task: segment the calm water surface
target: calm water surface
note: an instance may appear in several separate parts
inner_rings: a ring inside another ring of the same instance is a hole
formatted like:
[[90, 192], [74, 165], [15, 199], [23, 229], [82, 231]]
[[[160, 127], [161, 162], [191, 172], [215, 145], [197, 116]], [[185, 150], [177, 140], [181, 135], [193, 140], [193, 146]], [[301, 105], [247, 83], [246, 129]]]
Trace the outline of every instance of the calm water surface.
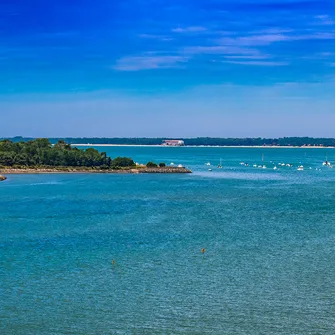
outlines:
[[[333, 162], [335, 157], [334, 149], [264, 149], [109, 147], [100, 149], [112, 156], [130, 156], [141, 163], [152, 160], [185, 165], [195, 172], [191, 175], [65, 175], [13, 175], [0, 185], [0, 334], [8, 335], [45, 334], [238, 334], [333, 335], [335, 327], [335, 170], [321, 166], [326, 157]], [[292, 167], [272, 168], [279, 163], [291, 163]], [[267, 169], [252, 168], [253, 164], [266, 165]], [[304, 165], [304, 171], [297, 171], [297, 165]], [[216, 168], [222, 158], [223, 169]], [[241, 161], [249, 163], [249, 167], [239, 165]]]

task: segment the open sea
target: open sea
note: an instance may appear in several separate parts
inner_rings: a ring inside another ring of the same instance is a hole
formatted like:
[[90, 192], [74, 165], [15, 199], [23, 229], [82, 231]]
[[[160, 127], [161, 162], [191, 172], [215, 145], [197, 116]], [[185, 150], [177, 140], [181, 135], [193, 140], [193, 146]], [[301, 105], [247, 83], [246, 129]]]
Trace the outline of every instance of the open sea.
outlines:
[[[104, 174], [66, 174], [10, 175], [5, 182], [0, 183], [0, 335], [66, 335], [142, 334], [295, 335], [335, 335], [335, 170], [321, 165], [327, 159], [335, 164], [334, 149], [139, 147], [95, 147], [113, 157], [128, 156], [141, 164], [150, 161], [181, 164], [193, 170], [194, 174], [130, 175]], [[301, 165], [305, 166], [303, 172], [296, 169]], [[221, 159], [223, 169], [218, 168]]]

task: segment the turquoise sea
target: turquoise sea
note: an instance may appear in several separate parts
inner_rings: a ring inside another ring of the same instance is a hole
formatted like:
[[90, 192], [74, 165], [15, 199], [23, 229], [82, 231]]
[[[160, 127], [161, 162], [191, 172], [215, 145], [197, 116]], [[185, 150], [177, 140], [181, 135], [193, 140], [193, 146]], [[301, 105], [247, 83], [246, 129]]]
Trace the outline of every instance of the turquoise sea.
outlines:
[[[185, 165], [195, 172], [190, 175], [129, 175], [95, 174], [13, 175], [0, 185], [0, 335], [58, 335], [147, 334], [312, 335], [333, 335], [335, 330], [335, 170], [321, 165], [326, 158], [334, 163], [335, 149], [190, 148], [134, 147], [96, 147], [112, 156], [130, 156], [142, 164], [150, 160]], [[273, 169], [278, 163], [293, 164], [293, 167], [283, 166]], [[304, 171], [296, 171], [299, 165], [304, 165]], [[254, 169], [254, 164], [268, 167]], [[221, 158], [223, 169], [217, 169]]]

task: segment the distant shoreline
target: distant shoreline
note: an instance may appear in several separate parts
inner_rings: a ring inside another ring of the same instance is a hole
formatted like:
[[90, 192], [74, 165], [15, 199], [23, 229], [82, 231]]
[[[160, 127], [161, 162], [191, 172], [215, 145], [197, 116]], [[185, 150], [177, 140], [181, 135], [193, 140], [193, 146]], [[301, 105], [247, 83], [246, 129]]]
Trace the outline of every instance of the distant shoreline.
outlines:
[[96, 147], [151, 147], [174, 148], [256, 148], [275, 149], [279, 148], [288, 149], [335, 149], [335, 147], [333, 146], [322, 147], [320, 146], [227, 146], [205, 145], [194, 145], [176, 146], [154, 145], [127, 144], [71, 144], [71, 146], [80, 147], [84, 146], [85, 147], [89, 146]]

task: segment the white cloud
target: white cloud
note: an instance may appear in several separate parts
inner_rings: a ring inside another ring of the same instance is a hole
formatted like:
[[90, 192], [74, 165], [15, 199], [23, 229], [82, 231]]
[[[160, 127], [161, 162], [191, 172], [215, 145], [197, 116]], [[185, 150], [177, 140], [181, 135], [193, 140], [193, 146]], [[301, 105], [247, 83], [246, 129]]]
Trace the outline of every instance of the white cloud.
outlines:
[[331, 16], [327, 15], [317, 15], [319, 16], [315, 16], [315, 19], [319, 20], [318, 21], [317, 23], [320, 25], [335, 25], [335, 21], [333, 20]]
[[194, 33], [207, 31], [207, 28], [200, 26], [188, 26], [190, 27], [186, 27], [182, 28], [180, 27], [172, 29], [172, 32], [177, 33]]
[[141, 38], [146, 39], [150, 39], [164, 41], [170, 41], [174, 39], [168, 36], [161, 35], [145, 34], [139, 34], [138, 37]]
[[328, 40], [335, 39], [335, 32], [318, 32], [316, 33], [295, 35], [293, 34], [264, 34], [258, 35], [242, 36], [234, 38], [225, 38], [219, 39], [218, 43], [221, 45], [246, 46], [264, 46], [279, 42], [301, 41], [304, 40]]
[[217, 45], [213, 46], [197, 46], [187, 47], [183, 49], [183, 52], [187, 54], [226, 54], [230, 55], [234, 54], [241, 55], [260, 55], [259, 51], [255, 49], [241, 47], [237, 46], [220, 45]]
[[[120, 71], [134, 71], [154, 69], [175, 68], [182, 66], [191, 58], [208, 55], [214, 55], [223, 56], [232, 59], [231, 64], [249, 65], [258, 66], [284, 66], [289, 64], [285, 60], [271, 61], [261, 61], [272, 57], [264, 51], [264, 47], [279, 43], [286, 43], [298, 41], [321, 40], [335, 40], [335, 30], [317, 32], [307, 31], [298, 33], [289, 29], [271, 28], [256, 33], [254, 32], [238, 36], [222, 36], [221, 32], [215, 36], [221, 36], [221, 38], [210, 40], [206, 39], [203, 44], [196, 44], [188, 34], [187, 46], [174, 49], [171, 55], [163, 55], [152, 53], [147, 53], [140, 55], [127, 56], [119, 59], [113, 69]], [[171, 30], [176, 33], [191, 33], [207, 31], [207, 28], [200, 26], [191, 26], [187, 27], [179, 27]], [[142, 34], [138, 37], [149, 39], [171, 40], [165, 36], [159, 36], [148, 34]], [[199, 43], [199, 37], [195, 40]], [[321, 16], [323, 20], [327, 17]], [[215, 61], [221, 61], [216, 58]]]
[[276, 34], [274, 35], [278, 34], [291, 33], [294, 31], [292, 29], [286, 28], [267, 28], [269, 29], [265, 29], [253, 31], [250, 33], [255, 34], [272, 34], [270, 35]]
[[227, 63], [239, 65], [259, 66], [268, 66], [272, 67], [279, 66], [286, 66], [290, 64], [288, 62], [270, 61], [227, 61], [224, 63]]
[[259, 60], [268, 59], [272, 57], [269, 55], [228, 55], [224, 57], [227, 59], [242, 59], [246, 60], [248, 59], [255, 60]]
[[184, 56], [173, 56], [169, 55], [165, 56], [153, 55], [146, 55], [142, 56], [132, 56], [126, 57], [119, 59], [114, 67], [115, 70], [122, 71], [135, 71], [155, 69], [180, 67], [183, 63], [187, 62], [188, 58]]

